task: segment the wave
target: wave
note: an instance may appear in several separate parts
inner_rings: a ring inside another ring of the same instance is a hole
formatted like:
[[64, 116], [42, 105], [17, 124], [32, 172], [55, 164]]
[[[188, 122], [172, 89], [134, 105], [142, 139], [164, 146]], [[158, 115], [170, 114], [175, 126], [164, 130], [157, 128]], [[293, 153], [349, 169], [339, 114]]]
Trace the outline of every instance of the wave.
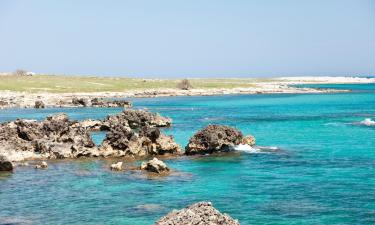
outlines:
[[365, 118], [363, 121], [359, 122], [359, 124], [367, 126], [375, 126], [375, 121], [374, 121], [370, 118]]
[[249, 145], [245, 144], [240, 144], [234, 147], [235, 152], [236, 151], [239, 151], [249, 153], [268, 153], [272, 152], [280, 150], [279, 149], [279, 148], [275, 146], [253, 146], [253, 147]]

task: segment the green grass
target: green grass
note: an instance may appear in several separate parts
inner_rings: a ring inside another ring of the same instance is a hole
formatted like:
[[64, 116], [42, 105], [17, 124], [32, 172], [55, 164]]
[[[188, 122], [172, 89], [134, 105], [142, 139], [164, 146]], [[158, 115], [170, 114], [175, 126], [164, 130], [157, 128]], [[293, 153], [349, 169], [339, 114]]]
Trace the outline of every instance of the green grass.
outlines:
[[[68, 76], [42, 75], [35, 75], [33, 76], [0, 76], [0, 91], [6, 90], [13, 91], [40, 92], [66, 93], [75, 92], [117, 92], [133, 90], [161, 89], [164, 88], [177, 88], [177, 84], [182, 80], [176, 79], [149, 79], [127, 78], [101, 77]], [[204, 89], [215, 88], [255, 87], [258, 82], [273, 81], [269, 79], [238, 79], [235, 78], [231, 79], [189, 79], [189, 80], [194, 88], [200, 88]]]

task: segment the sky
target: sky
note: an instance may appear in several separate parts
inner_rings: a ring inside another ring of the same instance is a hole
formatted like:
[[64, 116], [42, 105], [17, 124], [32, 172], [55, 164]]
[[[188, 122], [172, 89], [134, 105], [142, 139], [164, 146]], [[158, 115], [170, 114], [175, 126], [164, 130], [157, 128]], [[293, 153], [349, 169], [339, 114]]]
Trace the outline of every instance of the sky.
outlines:
[[225, 0], [132, 0], [112, 0], [108, 1], [88, 0], [0, 0], [0, 71], [12, 71], [19, 69], [48, 74], [89, 75], [147, 77], [264, 77], [287, 76], [319, 76], [359, 75], [364, 76], [375, 75], [375, 0]]

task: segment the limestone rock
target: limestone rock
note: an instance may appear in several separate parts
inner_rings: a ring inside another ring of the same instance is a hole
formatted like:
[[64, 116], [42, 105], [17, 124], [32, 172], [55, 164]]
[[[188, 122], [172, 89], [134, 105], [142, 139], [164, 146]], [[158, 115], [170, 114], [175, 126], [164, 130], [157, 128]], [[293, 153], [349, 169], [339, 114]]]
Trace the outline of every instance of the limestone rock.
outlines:
[[14, 167], [13, 163], [7, 158], [3, 156], [0, 156], [0, 171], [12, 171]]
[[222, 151], [228, 151], [232, 149], [236, 145], [240, 144], [244, 135], [240, 131], [235, 128], [227, 126], [219, 125], [209, 125], [201, 130], [197, 132], [194, 136], [190, 138], [189, 142], [185, 149], [185, 154], [189, 155], [200, 154], [204, 154], [217, 152]]
[[178, 211], [174, 210], [165, 216], [159, 219], [155, 224], [156, 225], [215, 225], [239, 225], [240, 223], [236, 220], [230, 217], [229, 215], [220, 213], [217, 209], [214, 208], [210, 202], [200, 202], [187, 207]]
[[245, 136], [242, 140], [241, 143], [241, 144], [245, 145], [254, 146], [256, 144], [256, 140], [254, 136], [250, 135]]
[[44, 161], [42, 161], [42, 162], [36, 165], [35, 168], [38, 169], [44, 169], [48, 168], [48, 164]]
[[160, 174], [162, 173], [169, 172], [170, 170], [164, 162], [160, 160], [155, 157], [153, 159], [148, 161], [149, 162], [144, 162], [142, 163], [140, 168], [141, 170], [145, 170], [149, 172], [152, 172]]
[[123, 162], [118, 162], [116, 163], [111, 165], [110, 168], [111, 170], [116, 171], [121, 171], [122, 169]]

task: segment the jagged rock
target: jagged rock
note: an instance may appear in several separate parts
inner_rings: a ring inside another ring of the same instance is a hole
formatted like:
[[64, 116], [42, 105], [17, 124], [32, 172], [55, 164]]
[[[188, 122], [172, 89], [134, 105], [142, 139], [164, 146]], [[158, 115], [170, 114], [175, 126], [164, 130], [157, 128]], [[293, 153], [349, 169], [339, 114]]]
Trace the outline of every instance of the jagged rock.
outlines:
[[124, 100], [113, 100], [105, 99], [93, 98], [92, 100], [91, 98], [91, 103], [92, 107], [110, 107], [108, 108], [118, 107], [127, 108], [132, 107], [132, 103], [130, 101]]
[[44, 161], [40, 163], [35, 165], [35, 168], [38, 169], [44, 169], [48, 167], [48, 164]]
[[76, 126], [80, 126], [90, 131], [100, 131], [106, 129], [106, 128], [102, 121], [101, 120], [97, 120], [87, 119], [88, 120], [84, 120], [76, 124]]
[[129, 127], [133, 129], [135, 129], [140, 128], [144, 126], [157, 127], [167, 127], [171, 125], [172, 121], [172, 119], [165, 117], [158, 115], [160, 114], [153, 113], [143, 110], [124, 110], [122, 113], [115, 115], [108, 116], [104, 121], [109, 127], [117, 126], [120, 124], [123, 126]]
[[72, 103], [73, 105], [86, 107], [90, 104], [89, 103], [88, 99], [82, 98], [73, 97], [72, 99]]
[[34, 108], [38, 109], [42, 108], [45, 108], [45, 105], [43, 101], [37, 100], [36, 102], [35, 100]]
[[0, 156], [0, 171], [12, 171], [14, 167], [13, 163], [7, 158], [3, 156]]
[[79, 125], [78, 121], [72, 121], [64, 114], [59, 114], [47, 117], [44, 121], [39, 122], [34, 120], [23, 120], [19, 119], [11, 122], [0, 124], [0, 154], [6, 155], [11, 161], [22, 161], [28, 159], [43, 159], [66, 158], [74, 158], [82, 156], [91, 156], [91, 154], [97, 154], [97, 150], [87, 129]]
[[118, 162], [116, 163], [111, 165], [110, 168], [111, 170], [116, 171], [121, 171], [122, 169], [123, 162]]
[[256, 144], [256, 140], [254, 136], [250, 135], [245, 136], [242, 140], [241, 143], [241, 144], [245, 145], [254, 146]]
[[157, 221], [154, 225], [215, 225], [239, 225], [240, 223], [236, 220], [230, 217], [229, 215], [220, 213], [218, 210], [213, 207], [211, 202], [200, 202], [187, 207], [180, 210], [175, 210], [171, 212]]
[[236, 145], [240, 144], [244, 135], [240, 131], [235, 128], [227, 126], [219, 125], [209, 125], [201, 130], [197, 132], [194, 136], [190, 138], [189, 142], [185, 149], [185, 154], [189, 155], [198, 154], [204, 154], [217, 152], [222, 151], [228, 151], [232, 149]]
[[181, 149], [179, 145], [175, 143], [175, 142], [172, 136], [168, 136], [160, 132], [159, 128], [154, 128], [145, 126], [141, 128], [138, 132], [126, 126], [118, 125], [119, 126], [112, 127], [106, 135], [106, 136], [101, 147], [102, 152], [106, 152], [108, 156], [128, 156], [139, 157], [151, 155], [179, 154], [181, 153]]
[[140, 168], [141, 170], [145, 170], [149, 172], [160, 173], [158, 174], [163, 173], [171, 171], [170, 170], [164, 162], [160, 160], [155, 157], [153, 159], [148, 161], [149, 162], [144, 162], [142, 163]]

